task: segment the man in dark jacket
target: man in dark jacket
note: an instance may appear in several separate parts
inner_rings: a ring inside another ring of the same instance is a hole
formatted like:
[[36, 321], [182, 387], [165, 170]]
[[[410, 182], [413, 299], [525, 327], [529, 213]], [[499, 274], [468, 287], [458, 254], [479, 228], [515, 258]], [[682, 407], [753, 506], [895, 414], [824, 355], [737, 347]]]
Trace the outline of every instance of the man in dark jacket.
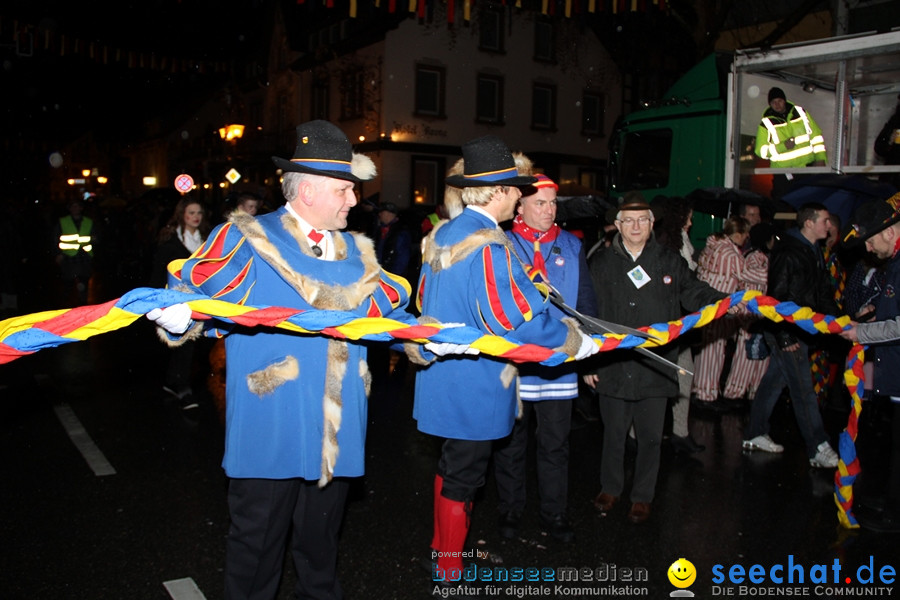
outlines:
[[[649, 516], [659, 468], [660, 446], [668, 398], [678, 395], [677, 371], [630, 349], [604, 353], [599, 359], [600, 366], [595, 373], [585, 376], [586, 385], [598, 390], [600, 411], [605, 426], [601, 467], [601, 492], [594, 500], [595, 508], [605, 513], [614, 506], [624, 489], [625, 470], [624, 466], [626, 437], [633, 423], [637, 441], [637, 451], [628, 517], [634, 523], [645, 522]], [[615, 220], [618, 232], [611, 245], [599, 251], [590, 261], [590, 270], [597, 297], [598, 317], [632, 328], [676, 319], [727, 296], [698, 280], [680, 255], [656, 242], [652, 232], [654, 218], [650, 207], [642, 197], [637, 196], [621, 206]], [[677, 360], [678, 346], [671, 344], [657, 350], [659, 354], [672, 361]]]
[[900, 379], [896, 376], [900, 368], [900, 298], [896, 292], [900, 285], [900, 192], [885, 200], [874, 200], [859, 207], [853, 216], [851, 223], [855, 241], [864, 241], [867, 250], [879, 258], [888, 261], [885, 267], [884, 293], [876, 300], [875, 319], [867, 323], [853, 323], [851, 328], [841, 333], [842, 337], [852, 342], [878, 346], [878, 359], [874, 364], [873, 390], [875, 394], [890, 397], [893, 408], [890, 462], [885, 505], [882, 511], [856, 511], [857, 518], [862, 527], [880, 532], [900, 532]]
[[379, 223], [378, 236], [376, 243], [376, 254], [382, 267], [389, 272], [406, 277], [409, 281], [413, 281], [416, 274], [408, 271], [411, 262], [412, 242], [410, 233], [403, 225], [398, 217], [399, 211], [395, 204], [388, 202], [382, 204], [379, 209], [378, 218]]
[[[809, 341], [796, 326], [783, 322], [771, 325], [764, 335], [771, 353], [769, 366], [761, 381], [751, 409], [749, 426], [744, 435], [743, 449], [777, 453], [783, 452], [783, 446], [774, 442], [768, 434], [770, 415], [784, 387], [788, 387], [797, 423], [806, 444], [810, 463], [812, 467], [833, 468], [837, 467], [838, 457], [830, 445], [818, 408], [817, 399], [810, 374]], [[821, 313], [836, 315], [841, 314], [834, 301], [834, 294], [827, 281], [823, 255], [817, 242], [828, 237], [829, 213], [823, 205], [809, 202], [799, 208], [797, 218], [798, 228], [790, 231], [774, 247], [771, 255], [768, 279], [768, 294], [784, 303], [789, 301]]]

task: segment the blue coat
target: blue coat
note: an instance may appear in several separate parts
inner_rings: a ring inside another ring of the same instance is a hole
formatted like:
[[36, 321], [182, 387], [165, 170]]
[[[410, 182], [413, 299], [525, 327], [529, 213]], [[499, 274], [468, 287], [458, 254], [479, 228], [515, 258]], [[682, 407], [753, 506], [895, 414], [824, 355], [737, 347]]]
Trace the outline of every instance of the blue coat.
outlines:
[[[581, 241], [571, 233], [561, 230], [554, 241], [541, 243], [541, 254], [544, 258], [549, 282], [560, 293], [567, 304], [584, 314], [593, 315], [596, 311], [594, 292]], [[523, 401], [563, 400], [578, 397], [578, 376], [575, 363], [569, 363], [549, 368], [538, 364], [525, 364], [520, 366], [520, 395]], [[506, 232], [516, 253], [522, 262], [531, 267], [534, 261], [534, 243], [511, 230]], [[554, 305], [550, 305], [549, 310], [553, 318], [561, 319], [567, 316]]]
[[[223, 465], [229, 477], [281, 479], [297, 477], [326, 483], [333, 476], [363, 476], [369, 380], [365, 345], [314, 335], [293, 334], [281, 329], [261, 327], [245, 328], [209, 321], [205, 326], [207, 335], [226, 335], [226, 438]], [[363, 236], [334, 233], [337, 261], [323, 261], [314, 257], [297, 221], [283, 208], [255, 219], [236, 211], [230, 221], [214, 229], [203, 246], [182, 264], [171, 264], [170, 286], [249, 306], [279, 306], [302, 310], [318, 309], [348, 311], [358, 316], [388, 317], [414, 324], [416, 320], [404, 310], [409, 300], [409, 283], [380, 269], [375, 259], [371, 241]]]
[[[575, 328], [551, 317], [549, 305], [528, 277], [501, 230], [486, 216], [468, 208], [461, 215], [435, 228], [427, 239], [417, 299], [421, 312], [443, 323], [464, 323], [485, 333], [505, 337], [513, 341], [534, 343], [574, 354], [581, 339]], [[420, 431], [441, 437], [469, 440], [490, 440], [505, 437], [512, 429], [517, 410], [516, 384], [506, 362], [489, 357], [454, 356], [438, 360], [416, 374], [414, 414]]]

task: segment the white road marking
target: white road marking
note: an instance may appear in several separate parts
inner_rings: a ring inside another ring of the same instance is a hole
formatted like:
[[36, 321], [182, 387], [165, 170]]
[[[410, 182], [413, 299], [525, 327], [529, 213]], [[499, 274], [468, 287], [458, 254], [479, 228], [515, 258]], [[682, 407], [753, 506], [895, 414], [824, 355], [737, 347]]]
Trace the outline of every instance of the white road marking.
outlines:
[[184, 578], [165, 582], [163, 584], [170, 596], [174, 600], [207, 600], [192, 578]]
[[66, 404], [54, 405], [54, 411], [70, 438], [84, 458], [97, 477], [116, 474], [115, 470], [88, 434], [70, 406]]

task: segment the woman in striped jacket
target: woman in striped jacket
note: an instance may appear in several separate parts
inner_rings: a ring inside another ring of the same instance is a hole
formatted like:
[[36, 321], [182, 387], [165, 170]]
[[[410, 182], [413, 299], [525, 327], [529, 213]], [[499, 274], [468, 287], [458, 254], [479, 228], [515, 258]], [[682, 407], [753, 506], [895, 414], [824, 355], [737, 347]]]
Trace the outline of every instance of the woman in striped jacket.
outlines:
[[[705, 247], [699, 256], [697, 274], [699, 279], [706, 282], [716, 290], [729, 294], [739, 290], [747, 278], [745, 261], [740, 249], [746, 242], [749, 236], [749, 222], [742, 217], [732, 216], [726, 220], [723, 231], [709, 236]], [[698, 401], [710, 403], [706, 407], [716, 410], [729, 409], [725, 402], [719, 400], [719, 383], [725, 361], [726, 342], [734, 337], [739, 327], [739, 322], [734, 318], [721, 318], [703, 328], [703, 346], [696, 358], [692, 394], [696, 396]]]
[[[741, 326], [737, 334], [735, 351], [730, 371], [723, 392], [723, 396], [730, 399], [753, 399], [759, 384], [767, 368], [769, 360], [768, 356], [760, 359], [749, 359], [747, 352], [747, 342], [751, 337], [754, 324], [759, 322], [761, 317], [749, 314], [738, 316]], [[769, 253], [775, 242], [775, 228], [770, 223], [762, 222], [750, 228], [750, 249], [745, 256], [745, 278], [740, 289], [757, 290], [765, 294], [767, 290], [767, 284]]]

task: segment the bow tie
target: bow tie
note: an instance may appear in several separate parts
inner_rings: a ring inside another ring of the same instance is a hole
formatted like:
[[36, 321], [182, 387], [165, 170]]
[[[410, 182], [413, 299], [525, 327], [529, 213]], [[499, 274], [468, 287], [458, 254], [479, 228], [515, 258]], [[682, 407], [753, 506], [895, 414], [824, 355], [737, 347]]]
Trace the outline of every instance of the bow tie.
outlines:
[[321, 257], [324, 251], [318, 245], [325, 236], [314, 229], [309, 232], [308, 237], [313, 243], [311, 247], [312, 252], [314, 253], [316, 257]]

